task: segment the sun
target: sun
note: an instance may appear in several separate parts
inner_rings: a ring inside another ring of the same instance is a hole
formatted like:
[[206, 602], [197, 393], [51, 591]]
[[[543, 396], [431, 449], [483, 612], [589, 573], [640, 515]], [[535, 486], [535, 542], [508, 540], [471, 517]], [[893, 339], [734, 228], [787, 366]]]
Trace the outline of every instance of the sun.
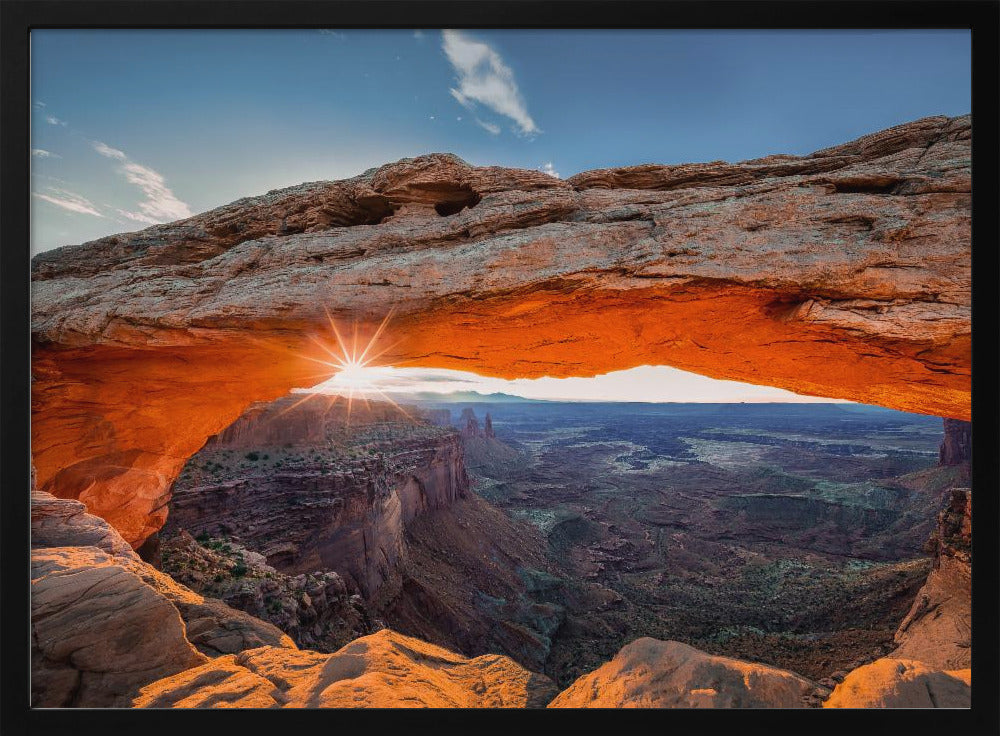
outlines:
[[333, 376], [332, 381], [333, 384], [363, 391], [371, 386], [375, 371], [364, 363], [351, 361], [344, 364], [340, 371]]
[[[378, 387], [377, 381], [389, 367], [375, 365], [374, 361], [399, 344], [394, 343], [376, 353], [372, 351], [384, 333], [392, 315], [392, 310], [387, 314], [375, 332], [363, 347], [359, 347], [357, 322], [354, 323], [352, 339], [349, 346], [329, 311], [324, 310], [336, 344], [332, 347], [329, 342], [314, 336], [312, 340], [329, 356], [330, 360], [320, 359], [309, 356], [302, 357], [321, 364], [333, 370], [333, 374], [326, 373], [324, 385], [347, 400], [348, 405], [347, 418], [349, 422], [355, 397], [367, 404], [370, 396], [375, 395], [388, 402], [409, 419], [409, 414]], [[321, 394], [310, 392], [305, 398], [289, 407], [286, 412]]]

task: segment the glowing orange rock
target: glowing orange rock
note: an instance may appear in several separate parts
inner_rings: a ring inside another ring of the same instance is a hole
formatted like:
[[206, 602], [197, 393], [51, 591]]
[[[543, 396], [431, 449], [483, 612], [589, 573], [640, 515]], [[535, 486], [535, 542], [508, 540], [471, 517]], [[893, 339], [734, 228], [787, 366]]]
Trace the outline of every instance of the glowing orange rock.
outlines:
[[374, 634], [356, 639], [332, 654], [268, 647], [251, 649], [232, 656], [218, 658], [204, 665], [152, 683], [142, 689], [133, 704], [137, 707], [263, 707], [396, 708], [400, 707], [541, 708], [556, 694], [557, 688], [548, 677], [527, 671], [508, 657], [492, 654], [468, 658], [420, 640], [385, 629]]
[[368, 333], [393, 309], [385, 344], [398, 343], [380, 360], [399, 365], [458, 368], [501, 377], [584, 376], [646, 364], [665, 364], [708, 375], [960, 419], [970, 418], [971, 124], [967, 117], [923, 119], [804, 157], [775, 156], [748, 162], [635, 167], [588, 172], [562, 182], [537, 172], [468, 166], [453, 156], [438, 154], [399, 162], [342, 182], [318, 182], [247, 199], [184, 221], [41, 254], [33, 262], [33, 451], [40, 487], [60, 497], [80, 498], [136, 546], [162, 525], [171, 482], [187, 458], [255, 400], [268, 400], [327, 377], [312, 359], [325, 357], [309, 337], [326, 332], [326, 307], [339, 320], [359, 319]]

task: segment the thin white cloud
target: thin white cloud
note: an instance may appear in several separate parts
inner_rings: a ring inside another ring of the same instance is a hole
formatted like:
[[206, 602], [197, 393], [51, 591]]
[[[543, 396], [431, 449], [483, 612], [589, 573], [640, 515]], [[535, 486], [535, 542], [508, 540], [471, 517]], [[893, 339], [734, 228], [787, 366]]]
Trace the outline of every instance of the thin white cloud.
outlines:
[[418, 40], [422, 40], [424, 36], [424, 34], [422, 30], [417, 29], [413, 31], [413, 37]]
[[128, 219], [133, 221], [151, 225], [161, 224], [161, 221], [152, 218], [141, 213], [127, 211], [115, 207], [115, 211], [120, 215]]
[[98, 211], [93, 203], [81, 195], [65, 190], [49, 187], [45, 190], [51, 193], [32, 192], [32, 196], [55, 205], [69, 211], [104, 218], [103, 214]]
[[33, 157], [45, 159], [48, 158], [52, 158], [57, 159], [62, 157], [47, 150], [41, 149], [36, 148], [31, 150], [31, 154]]
[[496, 113], [512, 119], [519, 133], [526, 135], [537, 134], [541, 132], [528, 112], [525, 102], [519, 90], [512, 71], [504, 62], [500, 55], [487, 44], [472, 39], [462, 32], [453, 30], [443, 30], [442, 35], [442, 47], [457, 75], [458, 87], [449, 89], [452, 96], [465, 107], [471, 110], [475, 104], [481, 104]]
[[33, 107], [36, 109], [40, 109], [46, 107], [46, 103], [37, 100], [33, 102]]
[[474, 104], [460, 92], [454, 88], [450, 88], [449, 92], [457, 102], [471, 111], [474, 110]]
[[332, 36], [340, 40], [346, 39], [346, 36], [343, 32], [330, 29], [320, 29], [320, 34]]
[[112, 158], [123, 161], [127, 160], [127, 156], [122, 151], [113, 148], [99, 141], [94, 141], [92, 145], [95, 150], [100, 154], [106, 157]]
[[122, 166], [119, 171], [129, 183], [139, 188], [147, 198], [138, 204], [139, 212], [118, 211], [123, 215], [136, 221], [151, 224], [157, 224], [190, 217], [192, 213], [188, 205], [179, 199], [166, 184], [164, 176], [150, 168], [134, 162], [122, 151], [111, 147], [101, 141], [92, 141], [92, 147], [101, 155], [121, 162]]
[[475, 118], [475, 122], [491, 134], [494, 135], [498, 135], [501, 131], [500, 127], [492, 123], [482, 121], [479, 117]]
[[56, 117], [48, 114], [45, 118], [48, 123], [52, 125], [67, 127], [67, 122], [60, 119]]
[[542, 166], [537, 169], [544, 173], [557, 179], [561, 178], [559, 173], [555, 171], [554, 166], [552, 162], [547, 162]]

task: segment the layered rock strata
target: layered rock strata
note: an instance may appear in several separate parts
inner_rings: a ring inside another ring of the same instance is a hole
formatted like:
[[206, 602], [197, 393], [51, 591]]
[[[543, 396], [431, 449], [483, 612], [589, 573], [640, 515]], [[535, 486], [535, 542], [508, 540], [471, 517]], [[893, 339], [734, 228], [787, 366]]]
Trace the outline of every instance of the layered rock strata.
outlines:
[[970, 414], [970, 118], [925, 118], [806, 156], [774, 156], [743, 162], [634, 167], [587, 172], [563, 181], [534, 172], [468, 165], [453, 156], [438, 154], [401, 161], [341, 182], [312, 183], [249, 198], [189, 219], [41, 254], [32, 262], [33, 448], [41, 487], [59, 497], [79, 498], [137, 547], [163, 525], [170, 485], [188, 457], [256, 400], [269, 400], [322, 379], [316, 361], [330, 359], [310, 338], [331, 337], [326, 311], [343, 323], [358, 319], [362, 340], [392, 310], [382, 362], [465, 369], [505, 377], [588, 375], [645, 364], [665, 364], [714, 376], [967, 420]]
[[[420, 514], [447, 506], [466, 495], [469, 485], [457, 432], [412, 420], [388, 404], [370, 401], [368, 407], [353, 408], [350, 420], [342, 400], [318, 395], [309, 410], [299, 397], [291, 397], [251, 411], [213, 441], [174, 486], [167, 535], [180, 528], [193, 535], [227, 536], [266, 558], [266, 564], [290, 575], [332, 570], [344, 579], [348, 589], [374, 602], [384, 586], [399, 586], [399, 568], [405, 553], [405, 529]], [[223, 462], [235, 466], [215, 478]]]
[[972, 456], [971, 422], [944, 418], [944, 429], [945, 435], [940, 448], [939, 459], [941, 465], [958, 465], [971, 462]]

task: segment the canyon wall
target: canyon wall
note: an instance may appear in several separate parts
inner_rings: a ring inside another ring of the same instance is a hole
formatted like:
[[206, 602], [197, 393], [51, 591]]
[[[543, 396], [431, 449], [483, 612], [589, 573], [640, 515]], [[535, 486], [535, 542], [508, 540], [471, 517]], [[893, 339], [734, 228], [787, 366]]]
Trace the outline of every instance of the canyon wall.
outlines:
[[972, 461], [971, 422], [944, 418], [944, 438], [940, 447], [939, 460], [941, 465], [958, 465]]
[[970, 419], [971, 123], [968, 117], [921, 119], [802, 157], [778, 155], [735, 164], [650, 165], [586, 172], [563, 181], [532, 171], [470, 166], [453, 156], [437, 154], [397, 162], [344, 181], [306, 184], [242, 200], [192, 218], [40, 254], [32, 262], [33, 450], [40, 486], [59, 497], [78, 498], [138, 546], [164, 524], [170, 484], [189, 457], [254, 401], [271, 401], [294, 387], [312, 386], [335, 372], [315, 337], [333, 343], [327, 312], [344, 326], [357, 319], [363, 341], [391, 310], [382, 363], [464, 369], [501, 377], [584, 376], [646, 364], [664, 364], [709, 375], [963, 420]]
[[[251, 409], [207, 445], [206, 468], [225, 457], [255, 458], [248, 466], [215, 483], [208, 472], [194, 470], [175, 484], [166, 534], [181, 528], [193, 536], [233, 536], [282, 573], [297, 574], [333, 569], [343, 577], [350, 588], [372, 601], [387, 582], [399, 583], [399, 564], [405, 553], [405, 529], [419, 514], [448, 506], [468, 492], [469, 484], [458, 434], [454, 430], [413, 423], [390, 405], [374, 402], [355, 408], [349, 421], [343, 400], [318, 395], [313, 402], [292, 397]], [[336, 462], [315, 450], [338, 440], [352, 443], [338, 446]], [[265, 448], [280, 459], [273, 466], [262, 465]], [[244, 455], [246, 448], [259, 448]]]

